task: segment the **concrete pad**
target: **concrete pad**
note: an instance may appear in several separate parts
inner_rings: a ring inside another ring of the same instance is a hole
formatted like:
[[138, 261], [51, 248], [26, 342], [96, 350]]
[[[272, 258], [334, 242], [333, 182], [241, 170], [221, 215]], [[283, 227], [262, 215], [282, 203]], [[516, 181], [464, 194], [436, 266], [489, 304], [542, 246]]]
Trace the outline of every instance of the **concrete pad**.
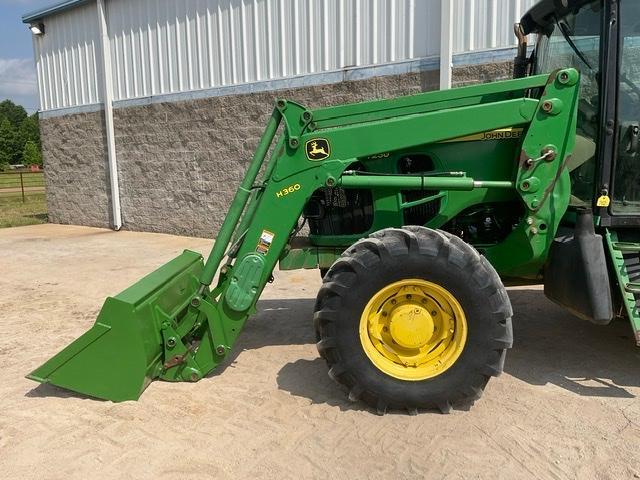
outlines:
[[620, 321], [604, 328], [577, 320], [545, 299], [539, 287], [510, 289], [514, 312], [515, 345], [508, 356], [504, 375], [490, 381], [482, 399], [469, 411], [455, 411], [449, 415], [426, 413], [413, 417], [396, 412], [379, 417], [359, 404], [351, 404], [339, 387], [327, 378], [327, 368], [316, 352], [311, 315], [320, 280], [318, 271], [275, 272], [275, 282], [266, 288], [256, 316], [249, 320], [229, 365], [197, 384], [153, 382], [138, 402], [114, 403], [89, 399], [23, 377], [92, 325], [105, 297], [117, 293], [187, 248], [207, 253], [210, 240], [59, 225], [41, 225], [0, 230], [0, 362], [2, 366], [0, 430], [0, 470], [3, 478], [275, 478], [612, 478], [640, 478], [640, 352], [634, 345], [629, 325]]

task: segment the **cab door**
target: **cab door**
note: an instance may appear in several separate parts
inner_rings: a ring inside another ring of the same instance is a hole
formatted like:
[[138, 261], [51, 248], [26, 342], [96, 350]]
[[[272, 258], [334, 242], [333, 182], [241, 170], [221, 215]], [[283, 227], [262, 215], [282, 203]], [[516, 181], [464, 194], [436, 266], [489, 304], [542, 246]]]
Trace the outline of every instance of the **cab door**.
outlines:
[[609, 207], [609, 215], [620, 218], [640, 216], [640, 3], [636, 0], [619, 0], [618, 22], [617, 89], [616, 114], [617, 134], [612, 169], [611, 201]]

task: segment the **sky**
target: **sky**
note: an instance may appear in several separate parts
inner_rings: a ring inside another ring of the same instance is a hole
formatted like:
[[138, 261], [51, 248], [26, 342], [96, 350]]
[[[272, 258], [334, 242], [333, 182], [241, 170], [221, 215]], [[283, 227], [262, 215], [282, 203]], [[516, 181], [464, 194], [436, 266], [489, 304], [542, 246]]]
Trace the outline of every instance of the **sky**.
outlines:
[[37, 111], [39, 103], [33, 54], [31, 34], [26, 25], [22, 23], [21, 18], [23, 14], [57, 2], [54, 0], [0, 0], [0, 101], [8, 98], [24, 107], [30, 113]]

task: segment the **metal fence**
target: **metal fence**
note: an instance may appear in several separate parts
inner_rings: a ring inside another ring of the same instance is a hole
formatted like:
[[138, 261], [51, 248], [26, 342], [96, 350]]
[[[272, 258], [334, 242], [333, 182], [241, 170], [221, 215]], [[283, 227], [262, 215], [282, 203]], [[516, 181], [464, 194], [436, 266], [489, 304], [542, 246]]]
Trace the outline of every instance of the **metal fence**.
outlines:
[[8, 172], [0, 173], [0, 198], [13, 197], [20, 197], [24, 203], [29, 195], [40, 194], [45, 193], [45, 185], [43, 172], [19, 171], [21, 172]]

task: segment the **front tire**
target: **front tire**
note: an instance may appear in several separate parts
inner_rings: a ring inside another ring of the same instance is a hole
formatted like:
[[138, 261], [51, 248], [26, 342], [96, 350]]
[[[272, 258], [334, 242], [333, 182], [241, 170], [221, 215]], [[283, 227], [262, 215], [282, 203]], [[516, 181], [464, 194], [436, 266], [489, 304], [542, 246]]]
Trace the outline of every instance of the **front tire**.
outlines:
[[347, 388], [351, 401], [362, 400], [382, 414], [388, 409], [405, 409], [411, 413], [421, 409], [438, 409], [447, 413], [452, 406], [468, 404], [479, 398], [489, 378], [502, 372], [506, 351], [512, 345], [511, 306], [505, 288], [493, 267], [470, 246], [457, 237], [422, 227], [382, 230], [354, 244], [336, 261], [325, 276], [317, 300], [314, 318], [319, 341], [317, 345], [320, 354], [328, 363], [330, 377]]

